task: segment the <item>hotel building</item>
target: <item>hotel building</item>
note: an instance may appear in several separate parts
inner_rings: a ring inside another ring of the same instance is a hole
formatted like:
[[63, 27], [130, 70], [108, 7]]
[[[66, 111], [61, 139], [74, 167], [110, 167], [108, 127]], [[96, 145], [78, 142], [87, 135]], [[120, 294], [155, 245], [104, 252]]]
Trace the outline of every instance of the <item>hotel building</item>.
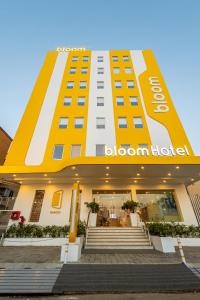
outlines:
[[115, 219], [114, 226], [120, 226], [122, 212], [121, 207], [126, 200], [133, 200], [140, 203], [140, 215], [143, 221], [173, 221], [198, 225], [200, 206], [199, 202], [194, 206], [190, 198], [186, 187], [200, 178], [199, 157], [195, 156], [173, 104], [164, 80], [152, 51], [148, 50], [139, 51], [129, 50], [92, 51], [83, 49], [70, 49], [60, 48], [55, 51], [48, 52], [16, 134], [8, 153], [4, 166], [0, 166], [0, 173], [2, 178], [20, 183], [20, 189], [15, 202], [14, 209], [20, 212], [26, 219], [26, 223], [31, 223], [43, 225], [64, 225], [69, 223], [72, 191], [73, 184], [78, 183], [80, 187], [80, 219], [87, 221], [88, 211], [85, 202], [95, 201], [108, 210], [110, 219]]

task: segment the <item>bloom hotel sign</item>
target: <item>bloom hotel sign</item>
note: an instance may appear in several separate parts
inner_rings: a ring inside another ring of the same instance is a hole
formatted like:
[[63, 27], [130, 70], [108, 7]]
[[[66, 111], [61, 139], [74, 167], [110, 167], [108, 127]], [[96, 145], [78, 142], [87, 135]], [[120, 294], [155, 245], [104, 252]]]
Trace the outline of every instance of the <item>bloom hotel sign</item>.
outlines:
[[188, 150], [187, 147], [187, 146], [176, 148], [175, 148], [172, 146], [167, 147], [151, 146], [148, 148], [141, 148], [143, 147], [133, 148], [132, 147], [125, 149], [127, 148], [121, 148], [123, 147], [117, 148], [115, 145], [113, 148], [109, 147], [106, 144], [105, 149], [105, 155], [108, 156], [115, 156], [119, 155], [120, 156], [124, 156], [128, 155], [131, 156], [174, 156], [178, 155], [179, 156], [188, 156], [190, 155]]

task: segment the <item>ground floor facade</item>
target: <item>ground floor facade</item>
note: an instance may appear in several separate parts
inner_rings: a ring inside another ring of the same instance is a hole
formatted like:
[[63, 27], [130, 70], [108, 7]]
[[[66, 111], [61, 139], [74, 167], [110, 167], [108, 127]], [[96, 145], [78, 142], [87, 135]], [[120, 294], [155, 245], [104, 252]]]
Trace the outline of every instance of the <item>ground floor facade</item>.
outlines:
[[[197, 219], [187, 190], [184, 184], [166, 185], [130, 185], [90, 184], [80, 185], [80, 220], [87, 222], [89, 210], [85, 204], [94, 200], [99, 204], [101, 213], [106, 211], [107, 217], [107, 225], [112, 226], [130, 226], [126, 218], [125, 213], [122, 209], [122, 204], [128, 200], [133, 200], [139, 203], [137, 210], [142, 220], [147, 222], [154, 221], [158, 222], [162, 221], [167, 222], [180, 222], [187, 225], [198, 225]], [[20, 214], [24, 216], [26, 223], [42, 225], [56, 225], [63, 226], [70, 223], [70, 216], [72, 192], [72, 185], [63, 184], [40, 184], [22, 184], [16, 199], [13, 209], [15, 211], [20, 211]], [[97, 226], [102, 226], [101, 217], [97, 218]], [[13, 224], [13, 220], [9, 220], [9, 225]]]

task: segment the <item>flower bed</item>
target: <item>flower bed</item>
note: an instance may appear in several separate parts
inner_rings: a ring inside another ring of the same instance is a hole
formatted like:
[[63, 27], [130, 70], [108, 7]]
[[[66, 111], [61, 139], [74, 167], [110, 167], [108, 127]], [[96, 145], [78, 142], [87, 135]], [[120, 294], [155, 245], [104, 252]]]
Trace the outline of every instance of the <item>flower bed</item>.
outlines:
[[148, 223], [146, 224], [149, 230], [150, 235], [158, 236], [163, 237], [174, 237], [178, 236], [184, 238], [200, 238], [200, 226], [189, 226], [180, 224], [170, 223], [158, 223], [154, 222], [156, 223]]

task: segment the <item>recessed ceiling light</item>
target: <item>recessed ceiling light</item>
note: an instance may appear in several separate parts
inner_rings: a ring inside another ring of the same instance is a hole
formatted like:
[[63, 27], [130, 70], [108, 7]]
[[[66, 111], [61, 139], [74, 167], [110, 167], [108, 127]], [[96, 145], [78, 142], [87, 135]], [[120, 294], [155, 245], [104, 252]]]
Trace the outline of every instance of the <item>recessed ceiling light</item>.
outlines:
[[74, 166], [71, 167], [73, 171], [74, 170], [77, 168]]
[[111, 168], [108, 166], [106, 166], [107, 171], [109, 169]]
[[137, 180], [134, 180], [134, 183], [137, 183]]
[[166, 180], [163, 180], [163, 183], [166, 183]]
[[47, 177], [47, 174], [44, 174], [45, 177]]
[[137, 173], [137, 176], [140, 176], [140, 173]]
[[109, 173], [106, 173], [106, 176], [109, 176]]
[[80, 174], [76, 173], [75, 172], [75, 176], [78, 176]]
[[80, 181], [78, 180], [75, 182], [80, 183]]
[[51, 179], [50, 181], [49, 179], [48, 183], [52, 183]]
[[180, 169], [180, 167], [178, 166], [176, 166], [176, 169]]
[[108, 183], [110, 181], [107, 180], [104, 182]]
[[21, 184], [22, 184], [22, 181], [18, 182]]
[[171, 173], [168, 173], [168, 176], [171, 176]]
[[194, 181], [194, 178], [189, 179], [192, 181]]
[[13, 174], [13, 177], [16, 177], [16, 174]]
[[144, 168], [144, 166], [141, 166], [142, 171]]

